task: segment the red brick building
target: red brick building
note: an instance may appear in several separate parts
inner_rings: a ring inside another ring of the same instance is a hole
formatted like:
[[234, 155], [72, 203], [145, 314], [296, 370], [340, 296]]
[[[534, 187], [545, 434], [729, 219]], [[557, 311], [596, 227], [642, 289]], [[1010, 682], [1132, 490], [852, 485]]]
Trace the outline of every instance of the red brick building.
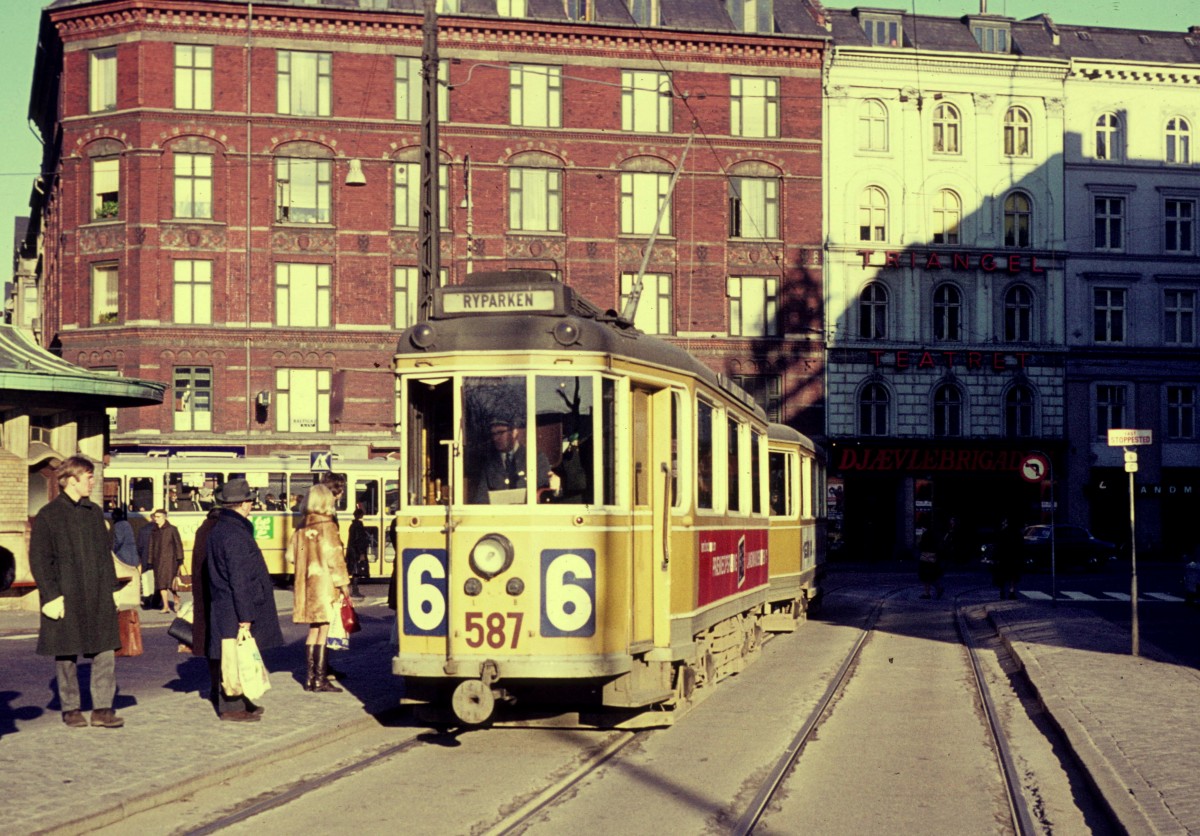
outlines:
[[[59, 0], [44, 11], [30, 112], [46, 143], [41, 199], [40, 335], [44, 344], [61, 343], [63, 359], [169, 385], [162, 408], [121, 411], [110, 441], [123, 448], [228, 447], [251, 453], [320, 447], [361, 455], [394, 447], [396, 418], [389, 364], [399, 331], [415, 317], [422, 24], [419, 0], [252, 3], [218, 0]], [[764, 18], [745, 11], [771, 3], [461, 0], [439, 19], [442, 200], [441, 262], [445, 281], [455, 283], [472, 269], [539, 266], [552, 269], [596, 304], [618, 308], [638, 268], [673, 171], [682, 168], [648, 264], [637, 324], [675, 339], [719, 371], [740, 377], [776, 417], [813, 434], [823, 430], [822, 358], [821, 75], [825, 31], [807, 2], [776, 2]]]

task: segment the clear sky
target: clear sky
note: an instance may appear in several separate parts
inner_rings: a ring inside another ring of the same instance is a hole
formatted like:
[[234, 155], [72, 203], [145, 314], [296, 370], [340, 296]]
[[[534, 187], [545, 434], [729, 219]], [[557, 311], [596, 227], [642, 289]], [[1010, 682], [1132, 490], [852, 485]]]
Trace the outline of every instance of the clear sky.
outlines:
[[[0, 168], [0, 244], [4, 248], [6, 264], [10, 256], [14, 217], [28, 214], [28, 198], [40, 165], [40, 144], [28, 126], [27, 116], [40, 13], [44, 4], [35, 0], [0, 0], [0, 40], [5, 46], [0, 52]], [[1200, 25], [1200, 3], [1195, 0], [987, 0], [987, 12], [1021, 19], [1046, 11], [1056, 22], [1062, 23], [1184, 31], [1191, 25]], [[880, 8], [900, 8], [925, 14], [956, 16], [980, 11], [980, 0], [865, 0], [861, 5]], [[831, 8], [849, 8], [857, 4], [849, 2], [826, 2]], [[9, 279], [6, 272], [1, 282]]]

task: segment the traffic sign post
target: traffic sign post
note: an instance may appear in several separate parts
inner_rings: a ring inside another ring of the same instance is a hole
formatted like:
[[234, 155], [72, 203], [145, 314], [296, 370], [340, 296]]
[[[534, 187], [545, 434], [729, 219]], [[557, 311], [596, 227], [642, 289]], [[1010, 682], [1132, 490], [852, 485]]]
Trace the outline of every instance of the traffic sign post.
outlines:
[[1021, 460], [1020, 471], [1022, 478], [1031, 483], [1040, 483], [1048, 478], [1050, 485], [1050, 542], [1052, 585], [1051, 597], [1053, 606], [1057, 607], [1056, 551], [1055, 547], [1056, 535], [1055, 522], [1056, 506], [1054, 493], [1055, 489], [1051, 459], [1039, 451], [1032, 451]]
[[1133, 656], [1140, 656], [1140, 632], [1138, 614], [1138, 590], [1136, 552], [1135, 493], [1134, 475], [1138, 469], [1137, 451], [1131, 448], [1153, 444], [1153, 431], [1148, 429], [1109, 429], [1107, 433], [1107, 442], [1110, 447], [1124, 447], [1125, 470], [1129, 475], [1129, 504], [1131, 571], [1131, 652]]

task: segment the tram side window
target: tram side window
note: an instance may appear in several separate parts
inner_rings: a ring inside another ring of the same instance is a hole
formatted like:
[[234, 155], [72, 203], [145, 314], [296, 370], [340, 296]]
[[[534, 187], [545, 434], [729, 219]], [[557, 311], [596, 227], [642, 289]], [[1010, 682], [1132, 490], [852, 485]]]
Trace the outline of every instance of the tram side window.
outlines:
[[211, 509], [215, 501], [213, 494], [216, 486], [222, 484], [222, 474], [184, 471], [168, 473], [166, 477], [166, 499], [163, 507], [169, 512], [191, 512]]
[[539, 377], [536, 381], [537, 438], [536, 443], [538, 460], [545, 458], [551, 474], [550, 491], [543, 495], [544, 501], [573, 504], [593, 504], [595, 500], [594, 462], [597, 454], [594, 431], [594, 380], [590, 377]]
[[355, 499], [355, 510], [361, 509], [366, 516], [376, 516], [379, 512], [379, 485], [377, 480], [360, 480], [355, 481], [354, 491]]
[[741, 425], [731, 418], [727, 420], [727, 475], [728, 511], [740, 511], [740, 480], [742, 467], [739, 454], [740, 426]]
[[342, 473], [329, 472], [321, 473], [296, 474], [291, 476], [287, 510], [293, 512], [304, 512], [309, 491], [315, 484], [326, 483], [332, 487], [340, 482], [341, 488], [341, 494], [336, 497], [335, 510], [344, 512], [347, 508], [347, 496], [345, 488], [347, 481], [346, 474]]
[[268, 472], [264, 484], [251, 486], [258, 488], [259, 501], [256, 509], [268, 511], [285, 511], [287, 507], [287, 477], [285, 472]]
[[149, 477], [131, 477], [129, 481], [129, 500], [130, 510], [143, 513], [150, 513], [155, 509], [154, 480]]
[[762, 514], [762, 488], [760, 464], [761, 463], [760, 450], [763, 439], [762, 434], [756, 431], [751, 432], [751, 477], [750, 481], [751, 489], [752, 514]]
[[771, 516], [791, 516], [793, 504], [791, 477], [792, 467], [791, 456], [787, 454], [778, 452], [770, 452], [768, 458], [768, 479], [770, 512]]
[[605, 378], [601, 382], [602, 416], [602, 430], [603, 436], [601, 449], [609, 453], [600, 457], [603, 473], [601, 483], [604, 505], [615, 505], [617, 496], [616, 429], [617, 425], [616, 414], [617, 407], [616, 384], [614, 380]]
[[697, 508], [712, 510], [713, 506], [713, 429], [714, 410], [712, 406], [700, 400], [697, 407]]
[[540, 490], [550, 488], [550, 466], [548, 457], [538, 448], [534, 454], [529, 448], [527, 412], [527, 381], [523, 376], [468, 377], [463, 380], [463, 408], [465, 420], [465, 501], [471, 504], [522, 504], [528, 502], [530, 486]]
[[[454, 440], [453, 383], [446, 379], [433, 381], [412, 379], [408, 381], [407, 392], [408, 469], [406, 486], [407, 502], [411, 506], [441, 504], [449, 500], [448, 456], [449, 446], [443, 443]], [[393, 500], [389, 500], [389, 507], [393, 512], [397, 507]]]

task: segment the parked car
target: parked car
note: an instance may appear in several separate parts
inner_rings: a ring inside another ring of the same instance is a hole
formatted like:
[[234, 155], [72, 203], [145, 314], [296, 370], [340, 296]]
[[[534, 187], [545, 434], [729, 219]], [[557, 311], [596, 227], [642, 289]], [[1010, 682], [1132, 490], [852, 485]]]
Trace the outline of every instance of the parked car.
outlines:
[[1053, 530], [1054, 540], [1054, 558], [1059, 570], [1081, 569], [1100, 571], [1117, 559], [1118, 549], [1115, 544], [1095, 538], [1085, 527], [1069, 524], [1028, 526], [1023, 531], [1023, 548], [1027, 566], [1038, 569], [1049, 569], [1051, 565], [1051, 536]]

